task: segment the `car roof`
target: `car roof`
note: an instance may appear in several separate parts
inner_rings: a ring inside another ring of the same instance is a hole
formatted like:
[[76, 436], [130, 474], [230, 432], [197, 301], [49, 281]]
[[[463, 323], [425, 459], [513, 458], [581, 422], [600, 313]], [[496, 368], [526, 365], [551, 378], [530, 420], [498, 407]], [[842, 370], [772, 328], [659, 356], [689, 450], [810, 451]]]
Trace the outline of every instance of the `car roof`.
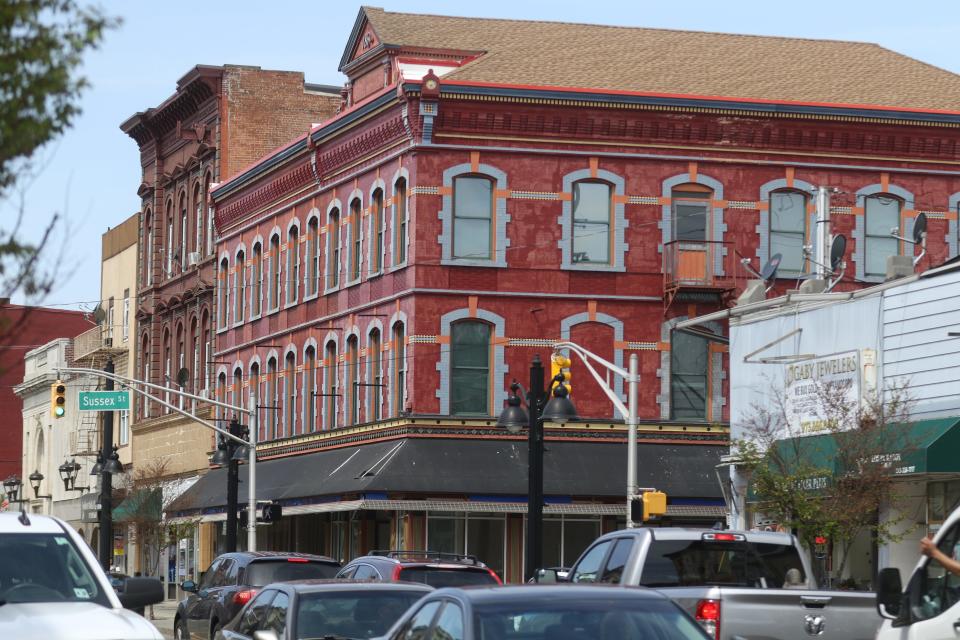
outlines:
[[634, 600], [638, 599], [655, 600], [667, 600], [666, 596], [657, 591], [641, 587], [607, 584], [578, 585], [574, 584], [523, 584], [521, 585], [495, 586], [491, 585], [442, 588], [436, 591], [437, 595], [455, 595], [476, 605], [524, 602], [535, 603], [555, 601], [559, 598], [580, 601]]
[[241, 552], [231, 552], [222, 554], [218, 557], [225, 557], [249, 562], [261, 560], [296, 558], [300, 558], [311, 561], [333, 563], [339, 565], [340, 563], [334, 559], [326, 556], [296, 552], [262, 551], [243, 551]]
[[304, 580], [286, 581], [265, 586], [264, 589], [272, 587], [276, 588], [287, 587], [299, 593], [358, 591], [368, 592], [373, 591], [398, 591], [403, 592], [410, 591], [426, 593], [433, 591], [433, 587], [420, 583], [400, 581], [394, 582], [373, 582], [366, 580], [320, 579], [306, 579]]
[[42, 533], [46, 534], [57, 533], [61, 534], [65, 533], [64, 527], [60, 521], [53, 517], [36, 514], [27, 514], [28, 518], [29, 524], [23, 524], [20, 520], [20, 511], [11, 511], [0, 513], [0, 533], [7, 534], [31, 534]]
[[350, 565], [362, 562], [368, 563], [385, 562], [406, 567], [428, 566], [461, 569], [475, 569], [486, 570], [487, 566], [483, 563], [470, 557], [458, 559], [452, 554], [443, 554], [433, 558], [429, 554], [418, 555], [400, 556], [385, 554], [370, 554], [353, 559], [346, 564]]
[[652, 528], [640, 527], [609, 532], [600, 537], [605, 539], [628, 536], [649, 536], [657, 540], [700, 540], [705, 533], [743, 535], [748, 542], [783, 544], [790, 545], [793, 539], [792, 534], [780, 532], [768, 532], [737, 530], [723, 530], [703, 528], [688, 528], [674, 527]]

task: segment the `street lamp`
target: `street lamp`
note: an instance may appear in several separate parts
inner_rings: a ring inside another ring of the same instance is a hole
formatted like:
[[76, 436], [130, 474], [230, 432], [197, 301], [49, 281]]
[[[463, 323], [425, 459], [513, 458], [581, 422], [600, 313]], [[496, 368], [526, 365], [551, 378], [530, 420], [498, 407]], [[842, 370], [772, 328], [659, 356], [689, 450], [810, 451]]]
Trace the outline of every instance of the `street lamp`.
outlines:
[[36, 470], [28, 476], [30, 483], [35, 495], [35, 499], [52, 499], [53, 495], [39, 495], [40, 486], [45, 477], [39, 470]]
[[64, 484], [65, 491], [79, 491], [84, 492], [88, 490], [88, 487], [76, 487], [75, 485], [78, 474], [82, 466], [73, 459], [70, 461], [66, 461], [58, 467], [59, 474]]
[[[547, 402], [547, 394], [544, 388], [544, 371], [539, 355], [534, 354], [530, 370], [529, 390], [524, 390], [521, 384], [515, 381], [511, 386], [511, 394], [507, 401], [507, 406], [498, 418], [497, 425], [512, 434], [519, 434], [525, 425], [528, 429], [528, 509], [525, 563], [525, 579], [530, 579], [542, 563], [543, 493], [543, 424], [545, 420], [561, 423], [577, 418], [576, 411], [564, 385], [558, 384], [554, 386], [552, 397]], [[525, 392], [528, 413], [522, 407], [521, 390]], [[559, 375], [552, 381], [563, 382], [563, 375]]]
[[[210, 458], [211, 464], [220, 466], [227, 465], [227, 475], [226, 552], [235, 552], [237, 548], [237, 520], [239, 473], [239, 462], [248, 457], [249, 453], [248, 447], [234, 439], [247, 438], [247, 430], [234, 418], [230, 423], [228, 431], [232, 438], [220, 438], [217, 450]], [[255, 517], [255, 513], [249, 513], [248, 517]]]
[[6, 494], [8, 502], [12, 504], [21, 502], [19, 496], [22, 483], [20, 479], [15, 475], [11, 475], [3, 482], [4, 490]]

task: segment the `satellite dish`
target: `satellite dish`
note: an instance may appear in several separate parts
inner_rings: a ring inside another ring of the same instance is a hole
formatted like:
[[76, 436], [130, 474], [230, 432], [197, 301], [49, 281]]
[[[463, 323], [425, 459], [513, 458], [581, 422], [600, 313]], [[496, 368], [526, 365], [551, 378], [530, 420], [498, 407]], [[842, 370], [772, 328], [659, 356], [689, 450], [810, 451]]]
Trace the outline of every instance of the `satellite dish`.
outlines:
[[179, 387], [184, 387], [189, 379], [190, 375], [189, 369], [185, 367], [181, 367], [177, 373], [177, 382]]
[[918, 215], [915, 221], [913, 229], [913, 238], [914, 244], [923, 245], [927, 227], [927, 218], [925, 213], [921, 212]]
[[99, 303], [93, 311], [92, 314], [94, 322], [99, 325], [103, 323], [106, 317], [106, 312]]
[[769, 282], [775, 279], [777, 271], [782, 260], [782, 254], [777, 253], [769, 258], [759, 273], [761, 279], [765, 282]]
[[830, 268], [833, 273], [837, 273], [841, 268], [846, 249], [846, 239], [844, 235], [838, 234], [833, 239], [830, 252]]

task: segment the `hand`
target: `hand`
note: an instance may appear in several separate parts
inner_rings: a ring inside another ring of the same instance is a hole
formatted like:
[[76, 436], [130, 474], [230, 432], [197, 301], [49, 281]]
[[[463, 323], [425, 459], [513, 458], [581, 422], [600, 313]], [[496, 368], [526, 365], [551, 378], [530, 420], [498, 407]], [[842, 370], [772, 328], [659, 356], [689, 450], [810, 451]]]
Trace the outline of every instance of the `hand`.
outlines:
[[937, 548], [933, 541], [932, 541], [930, 537], [924, 537], [920, 542], [920, 550], [923, 555], [930, 556], [932, 557]]

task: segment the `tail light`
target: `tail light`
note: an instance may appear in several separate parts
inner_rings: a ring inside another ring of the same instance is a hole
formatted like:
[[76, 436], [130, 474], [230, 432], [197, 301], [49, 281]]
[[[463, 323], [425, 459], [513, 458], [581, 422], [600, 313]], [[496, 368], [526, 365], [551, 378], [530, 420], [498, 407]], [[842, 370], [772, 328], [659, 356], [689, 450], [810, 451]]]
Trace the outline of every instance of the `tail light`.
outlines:
[[501, 580], [497, 574], [491, 569], [487, 568], [488, 573], [492, 576], [498, 585], [502, 585], [503, 584]]
[[309, 559], [306, 558], [292, 557], [291, 558], [287, 558], [287, 562], [290, 563], [308, 563]]
[[401, 580], [402, 565], [396, 564], [393, 570], [392, 580], [395, 582]]
[[257, 590], [251, 589], [235, 592], [232, 598], [232, 603], [239, 605], [244, 605], [251, 600], [253, 596], [257, 594]]
[[696, 608], [695, 618], [710, 636], [716, 640], [720, 639], [720, 601], [707, 599], [698, 601]]

